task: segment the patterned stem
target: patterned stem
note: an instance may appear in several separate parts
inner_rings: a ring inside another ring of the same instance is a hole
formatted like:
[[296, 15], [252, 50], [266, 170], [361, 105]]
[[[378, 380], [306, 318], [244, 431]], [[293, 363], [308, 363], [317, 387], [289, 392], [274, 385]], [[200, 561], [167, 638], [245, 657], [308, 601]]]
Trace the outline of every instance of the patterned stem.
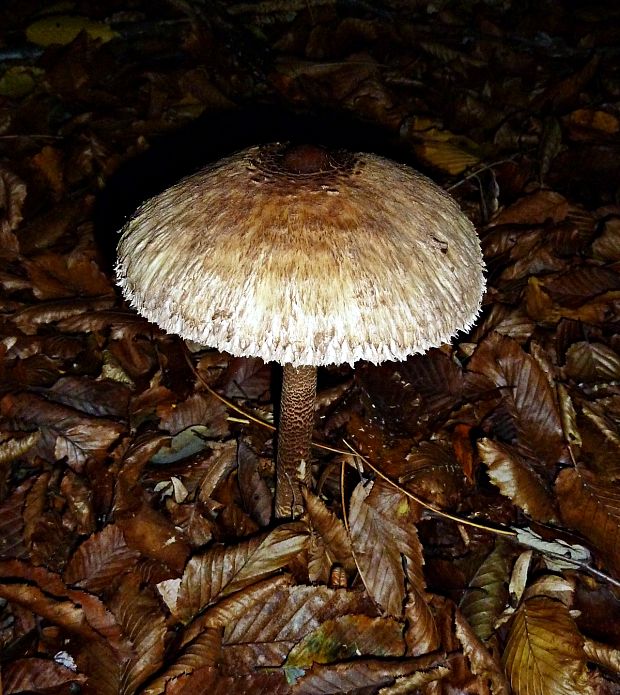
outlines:
[[276, 488], [275, 511], [278, 518], [297, 518], [303, 514], [304, 508], [301, 492], [303, 486], [309, 486], [311, 482], [310, 447], [314, 423], [314, 410], [316, 390], [317, 368], [313, 366], [294, 367], [287, 363], [284, 367], [276, 467]]

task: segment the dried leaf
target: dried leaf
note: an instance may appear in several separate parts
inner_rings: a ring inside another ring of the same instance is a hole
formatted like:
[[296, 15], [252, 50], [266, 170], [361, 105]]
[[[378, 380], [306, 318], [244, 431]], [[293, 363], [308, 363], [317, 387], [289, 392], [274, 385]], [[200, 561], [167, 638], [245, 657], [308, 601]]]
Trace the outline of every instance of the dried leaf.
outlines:
[[169, 682], [165, 691], [166, 695], [229, 695], [233, 694], [238, 695], [287, 695], [291, 692], [282, 672], [275, 672], [256, 671], [251, 674], [237, 677], [225, 675], [216, 667], [202, 667], [186, 675], [182, 675]]
[[17, 487], [8, 498], [4, 500], [0, 506], [0, 558], [26, 558], [28, 551], [24, 542], [24, 532], [25, 522], [23, 516], [23, 511], [27, 496], [36, 478], [29, 478]]
[[97, 695], [120, 695], [122, 666], [125, 660], [120, 658], [106, 643], [96, 640], [84, 640], [75, 658], [80, 671], [88, 675], [90, 683], [96, 683]]
[[5, 396], [0, 403], [0, 414], [26, 428], [38, 427], [43, 435], [37, 448], [53, 463], [66, 456], [68, 465], [79, 472], [89, 458], [103, 459], [108, 453], [108, 448], [124, 430], [124, 426], [111, 420], [87, 417], [70, 408], [49, 402], [42, 398], [26, 393]]
[[69, 377], [60, 377], [48, 392], [49, 397], [55, 401], [73, 408], [89, 415], [100, 417], [126, 418], [131, 391], [126, 385], [106, 380], [92, 380], [82, 377]]
[[410, 695], [420, 690], [424, 686], [446, 678], [451, 674], [451, 670], [449, 666], [437, 666], [432, 668], [419, 671], [411, 675], [398, 677], [395, 681], [393, 685], [383, 687], [378, 691], [378, 695]]
[[51, 475], [48, 473], [43, 473], [35, 480], [33, 485], [27, 496], [26, 503], [23, 510], [24, 526], [24, 537], [28, 545], [31, 545], [33, 536], [38, 523], [43, 515], [47, 502], [48, 487]]
[[110, 308], [114, 302], [112, 295], [103, 297], [62, 299], [38, 303], [22, 310], [14, 316], [14, 323], [25, 333], [29, 335], [36, 333], [40, 326], [60, 322], [64, 320], [71, 319], [77, 324], [84, 327], [80, 330], [89, 331], [97, 330], [93, 324], [94, 313], [101, 310]]
[[514, 224], [542, 224], [550, 220], [557, 223], [565, 219], [568, 213], [569, 205], [567, 200], [561, 194], [548, 190], [540, 190], [519, 199], [509, 207], [500, 212], [493, 221], [493, 225]]
[[475, 155], [465, 150], [454, 142], [430, 139], [414, 147], [416, 154], [423, 160], [433, 166], [451, 175], [457, 175], [462, 173], [467, 169], [479, 163], [479, 158]]
[[40, 431], [33, 431], [22, 436], [16, 437], [12, 437], [0, 443], [0, 465], [9, 463], [19, 458], [29, 451], [38, 441], [40, 437]]
[[213, 628], [207, 628], [204, 632], [200, 633], [197, 638], [186, 647], [181, 655], [166, 670], [163, 674], [152, 681], [142, 691], [144, 695], [159, 695], [166, 691], [166, 685], [174, 679], [182, 675], [190, 674], [197, 670], [207, 667], [216, 668], [221, 660], [221, 630]]
[[584, 565], [590, 564], [591, 560], [590, 552], [583, 546], [578, 544], [569, 544], [561, 539], [553, 540], [555, 541], [546, 540], [528, 528], [515, 529], [518, 542], [543, 554], [545, 563], [549, 569], [556, 571], [560, 571], [564, 569], [570, 569]]
[[451, 451], [443, 446], [433, 442], [421, 442], [420, 447], [412, 447], [406, 457], [406, 464], [402, 466], [402, 471], [398, 476], [398, 482], [404, 485], [418, 496], [432, 503], [439, 508], [444, 508], [452, 506], [458, 498], [458, 493], [462, 490], [463, 478], [463, 472], [457, 464]]
[[620, 356], [617, 352], [603, 344], [583, 341], [575, 343], [569, 347], [566, 353], [566, 365], [565, 369], [567, 376], [575, 381], [582, 382], [612, 381], [620, 379]]
[[586, 660], [583, 648], [583, 640], [563, 603], [544, 597], [536, 597], [523, 602], [514, 616], [503, 657], [503, 661], [512, 687], [516, 695], [527, 695], [533, 692], [548, 695], [574, 695], [578, 693], [588, 695], [591, 691], [586, 682]]
[[455, 615], [455, 631], [470, 664], [472, 673], [477, 676], [485, 682], [490, 682], [492, 695], [510, 695], [510, 689], [501, 666], [493, 655], [487, 649], [475, 634], [467, 621], [457, 609]]
[[[402, 493], [378, 484], [364, 486], [361, 482], [355, 489], [351, 497], [349, 522], [354, 554], [364, 585], [374, 600], [390, 615], [402, 616], [407, 585], [410, 581], [420, 592], [424, 592], [423, 563], [422, 554], [409, 501]], [[403, 568], [403, 555], [406, 562], [407, 574]]]
[[570, 449], [573, 458], [578, 456], [583, 443], [577, 422], [577, 414], [572, 400], [566, 388], [563, 384], [558, 384], [557, 391], [563, 431], [565, 439]]
[[570, 269], [566, 272], [551, 278], [545, 278], [544, 283], [545, 288], [554, 300], [568, 307], [576, 307], [581, 305], [587, 300], [591, 299], [608, 291], [620, 290], [620, 276], [611, 268], [586, 265]]
[[345, 660], [365, 655], [381, 657], [396, 657], [404, 655], [405, 647], [403, 636], [403, 624], [391, 618], [373, 618], [363, 615], [346, 615], [326, 621], [313, 631], [308, 633], [289, 653], [283, 668], [293, 672], [309, 668], [314, 663], [328, 663]]
[[614, 262], [620, 260], [620, 218], [616, 217], [608, 220], [604, 224], [602, 233], [594, 241], [592, 245], [593, 257]]
[[174, 435], [193, 425], [200, 425], [205, 427], [205, 436], [212, 438], [226, 437], [229, 433], [228, 419], [228, 411], [225, 405], [213, 395], [209, 394], [195, 393], [184, 401], [171, 406], [165, 405], [157, 407], [157, 414], [160, 418], [160, 428], [169, 432]]
[[[203, 629], [217, 628], [218, 630], [227, 626], [234, 625], [241, 617], [245, 616], [257, 606], [268, 602], [273, 594], [290, 585], [292, 581], [291, 575], [280, 575], [269, 579], [256, 582], [244, 590], [222, 600], [212, 607], [208, 609], [185, 629], [182, 644], [186, 645], [198, 636]], [[173, 614], [175, 610], [176, 599], [180, 585], [180, 578], [174, 589], [173, 594], [163, 594], [161, 585], [157, 585], [163, 598]], [[278, 598], [283, 597], [278, 592]]]
[[555, 324], [563, 318], [594, 324], [602, 324], [617, 303], [620, 296], [620, 292], [616, 290], [599, 295], [575, 308], [570, 308], [554, 303], [538, 278], [530, 276], [525, 293], [525, 308], [529, 316], [541, 323]]
[[54, 200], [59, 200], [64, 192], [64, 176], [63, 155], [62, 151], [49, 145], [45, 145], [37, 154], [32, 157], [30, 161], [40, 178], [44, 180], [47, 186], [51, 189], [51, 193]]
[[27, 191], [25, 183], [17, 176], [7, 169], [0, 167], [0, 257], [11, 260], [17, 257], [19, 250], [19, 244], [14, 232], [22, 220], [22, 209], [26, 196]]
[[322, 586], [311, 587], [307, 586], [283, 587], [280, 580], [272, 579], [247, 588], [211, 608], [188, 629], [187, 637], [191, 638], [202, 625], [225, 625], [223, 640], [223, 663], [229, 664], [232, 672], [239, 674], [253, 672], [259, 662], [264, 668], [280, 666], [293, 646], [306, 635], [327, 620], [351, 613], [376, 615], [373, 605], [364, 592], [332, 589]]
[[11, 693], [18, 693], [26, 691], [39, 691], [64, 685], [85, 683], [87, 676], [76, 672], [51, 659], [33, 658], [14, 659], [2, 667], [2, 692], [7, 695]]
[[53, 14], [37, 20], [27, 26], [26, 35], [29, 41], [41, 46], [48, 46], [56, 44], [65, 45], [70, 43], [82, 32], [86, 32], [91, 38], [107, 42], [119, 35], [105, 22], [92, 20], [87, 17], [76, 15], [69, 15]]
[[238, 444], [237, 459], [238, 472], [237, 476], [244, 508], [259, 526], [267, 526], [271, 520], [273, 505], [273, 497], [267, 483], [259, 473], [258, 466], [259, 462], [258, 455], [241, 439]]
[[469, 371], [483, 375], [492, 385], [501, 390], [501, 406], [509, 415], [515, 429], [516, 443], [520, 449], [530, 454], [533, 459], [554, 465], [565, 456], [563, 435], [560, 418], [552, 390], [545, 374], [536, 361], [511, 339], [494, 333], [482, 342], [477, 348], [468, 365]]
[[580, 467], [561, 471], [556, 481], [556, 490], [562, 518], [565, 523], [582, 532], [604, 555], [616, 572], [620, 572], [620, 491], [617, 485], [606, 482], [599, 482], [592, 473]]
[[117, 517], [117, 524], [122, 531], [126, 542], [129, 547], [138, 551], [145, 556], [161, 562], [168, 567], [177, 571], [181, 571], [190, 552], [189, 544], [181, 532], [168, 517], [158, 511], [143, 500], [140, 506]]
[[310, 582], [316, 582], [327, 583], [331, 569], [335, 565], [341, 565], [350, 577], [355, 570], [355, 564], [351, 551], [351, 544], [346, 532], [344, 525], [333, 513], [329, 511], [320, 498], [304, 489], [304, 502], [309, 525], [311, 530], [309, 548], [309, 559], [308, 568]]
[[123, 573], [130, 572], [135, 566], [140, 555], [137, 551], [127, 546], [121, 529], [116, 524], [108, 524], [101, 532], [93, 534], [82, 543], [73, 554], [64, 572], [64, 580], [69, 584], [81, 587], [96, 593], [108, 589]]
[[405, 609], [406, 630], [404, 634], [408, 656], [417, 656], [431, 652], [438, 648], [440, 644], [439, 632], [433, 612], [424, 595], [412, 588], [409, 594]]
[[304, 525], [299, 522], [281, 525], [265, 536], [253, 538], [234, 546], [215, 546], [204, 553], [191, 558], [184, 571], [175, 608], [175, 617], [186, 622], [215, 599], [242, 589], [255, 581], [284, 567], [305, 548], [308, 540]]
[[69, 469], [65, 473], [61, 482], [61, 492], [68, 505], [70, 513], [76, 525], [75, 531], [80, 535], [87, 535], [93, 533], [95, 529], [95, 512], [93, 506], [93, 492], [86, 480]]
[[461, 600], [459, 607], [478, 639], [486, 641], [495, 633], [495, 624], [508, 602], [508, 591], [507, 582], [509, 577], [511, 554], [510, 548], [504, 543], [498, 540], [494, 548], [484, 560], [469, 583], [468, 587]]
[[352, 691], [363, 688], [375, 688], [392, 684], [396, 678], [415, 673], [428, 673], [429, 669], [445, 666], [445, 662], [432, 656], [422, 656], [414, 658], [404, 658], [397, 661], [388, 659], [382, 660], [370, 659], [326, 665], [316, 664], [299, 679], [291, 691], [295, 695], [335, 695]]
[[110, 608], [121, 626], [124, 634], [130, 639], [136, 654], [123, 664], [121, 694], [130, 695], [151, 675], [160, 668], [163, 662], [167, 630], [165, 618], [155, 597], [146, 589], [140, 589], [140, 578], [136, 575], [125, 577], [110, 603]]
[[97, 597], [80, 590], [71, 589], [64, 584], [59, 576], [41, 567], [34, 567], [18, 560], [0, 561], [0, 576], [5, 580], [0, 585], [0, 596], [24, 606], [35, 613], [73, 633], [87, 640], [105, 641], [109, 648], [115, 651], [117, 658], [130, 653], [130, 648], [122, 636], [118, 625], [111, 614]]
[[620, 650], [599, 642], [589, 639], [584, 639], [584, 651], [588, 660], [599, 664], [613, 673], [620, 674]]
[[550, 491], [542, 478], [522, 456], [512, 448], [483, 437], [478, 443], [478, 449], [481, 459], [487, 467], [490, 480], [500, 489], [501, 493], [510, 499], [529, 516], [540, 522], [552, 522], [556, 520], [556, 513], [554, 507], [554, 501]]
[[228, 398], [242, 398], [263, 401], [270, 401], [271, 367], [258, 358], [246, 358], [236, 357], [229, 361], [228, 368], [222, 375], [218, 382], [218, 390], [223, 389], [223, 394]]

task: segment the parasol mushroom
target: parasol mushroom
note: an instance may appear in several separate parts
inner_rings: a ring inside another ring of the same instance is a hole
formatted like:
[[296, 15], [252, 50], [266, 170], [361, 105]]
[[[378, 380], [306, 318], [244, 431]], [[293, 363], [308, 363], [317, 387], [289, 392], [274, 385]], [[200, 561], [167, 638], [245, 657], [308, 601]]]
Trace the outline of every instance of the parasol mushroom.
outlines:
[[124, 294], [137, 311], [169, 333], [240, 356], [255, 356], [284, 365], [276, 466], [276, 514], [281, 518], [299, 515], [303, 510], [301, 488], [310, 483], [310, 445], [313, 425], [317, 366], [367, 360], [374, 363], [405, 358], [448, 341], [457, 331], [469, 328], [478, 314], [484, 287], [482, 255], [475, 229], [452, 198], [430, 180], [410, 168], [375, 155], [326, 150], [318, 146], [273, 144], [248, 148], [198, 172], [144, 203], [125, 227], [118, 247], [117, 280]]

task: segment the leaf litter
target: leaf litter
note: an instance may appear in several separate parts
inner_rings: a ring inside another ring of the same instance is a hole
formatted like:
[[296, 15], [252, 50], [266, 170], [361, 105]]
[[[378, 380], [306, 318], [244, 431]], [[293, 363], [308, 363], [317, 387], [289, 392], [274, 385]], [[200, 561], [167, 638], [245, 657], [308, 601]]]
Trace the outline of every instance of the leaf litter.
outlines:
[[[0, 474], [0, 670], [3, 692], [81, 692], [87, 694], [230, 693], [611, 693], [620, 692], [619, 640], [620, 524], [620, 340], [620, 243], [617, 34], [606, 9], [519, 9], [510, 2], [406, 7], [401, 3], [269, 2], [216, 4], [213, 8], [137, 1], [120, 13], [115, 5], [0, 9], [7, 38], [0, 51]], [[329, 367], [320, 373], [312, 487], [305, 496], [306, 515], [291, 525], [273, 520], [273, 403], [278, 377], [270, 365], [181, 344], [123, 306], [114, 287], [110, 253], [124, 218], [143, 199], [205, 162], [258, 140], [288, 138], [291, 110], [306, 124], [331, 115], [318, 131], [346, 147], [373, 148], [402, 157], [452, 191], [477, 226], [486, 258], [488, 287], [479, 321], [467, 336], [400, 364]]]

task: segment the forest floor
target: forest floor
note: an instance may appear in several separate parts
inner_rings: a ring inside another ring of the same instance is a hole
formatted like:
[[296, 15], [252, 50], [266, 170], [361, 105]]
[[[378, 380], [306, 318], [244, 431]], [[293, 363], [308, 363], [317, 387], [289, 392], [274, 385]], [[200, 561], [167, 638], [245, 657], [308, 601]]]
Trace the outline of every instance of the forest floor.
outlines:
[[[583, 2], [292, 0], [241, 2], [79, 0], [42, 7], [38, 0], [7, 0], [0, 11], [0, 693], [169, 694], [354, 693], [612, 695], [620, 688], [620, 8]], [[378, 152], [418, 168], [451, 193], [477, 227], [487, 267], [487, 288], [480, 317], [468, 335], [401, 363], [320, 369], [315, 440], [313, 479], [302, 519], [285, 523], [273, 518], [273, 402], [278, 396], [278, 366], [193, 347], [147, 323], [123, 302], [112, 272], [118, 231], [138, 204], [198, 167], [249, 144], [303, 137], [333, 146]]]

